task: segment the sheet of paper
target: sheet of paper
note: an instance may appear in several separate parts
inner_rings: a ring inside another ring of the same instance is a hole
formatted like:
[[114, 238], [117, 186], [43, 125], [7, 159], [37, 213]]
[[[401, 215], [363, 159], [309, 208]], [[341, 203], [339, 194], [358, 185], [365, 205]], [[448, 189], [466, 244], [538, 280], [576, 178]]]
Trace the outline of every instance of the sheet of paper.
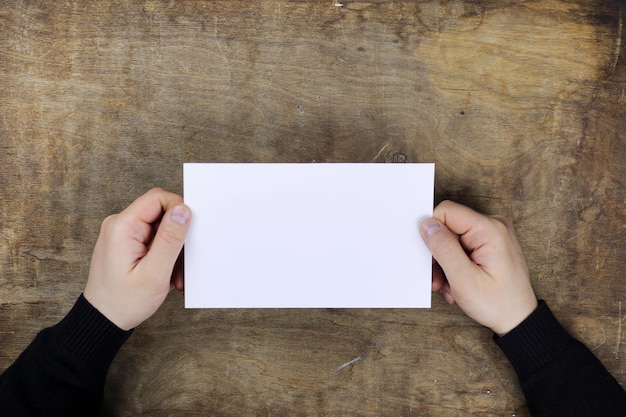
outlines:
[[192, 222], [185, 247], [185, 307], [190, 308], [427, 308], [431, 301], [431, 255], [420, 237], [418, 226], [421, 219], [432, 216], [434, 188], [434, 164], [354, 164], [332, 163], [284, 164], [191, 164], [184, 164], [184, 199], [192, 211]]

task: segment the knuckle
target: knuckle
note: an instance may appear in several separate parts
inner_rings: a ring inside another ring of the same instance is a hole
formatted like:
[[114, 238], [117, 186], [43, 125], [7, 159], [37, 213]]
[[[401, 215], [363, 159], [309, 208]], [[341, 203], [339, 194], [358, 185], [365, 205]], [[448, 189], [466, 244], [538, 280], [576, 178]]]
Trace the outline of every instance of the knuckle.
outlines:
[[162, 194], [166, 194], [166, 191], [159, 187], [152, 187], [152, 188], [148, 190], [145, 194], [145, 196], [154, 196], [158, 198], [158, 197], [164, 195]]
[[115, 229], [117, 214], [113, 214], [108, 216], [102, 221], [101, 226], [101, 232], [105, 232], [109, 233], [113, 231]]
[[499, 233], [505, 234], [506, 233], [513, 229], [513, 225], [511, 221], [507, 218], [502, 216], [492, 216], [492, 219], [495, 220], [493, 223]]
[[450, 200], [443, 200], [435, 207], [434, 212], [435, 214], [441, 212], [446, 212], [454, 203]]
[[430, 246], [432, 251], [437, 256], [446, 256], [446, 254], [450, 252], [454, 245], [459, 245], [458, 238], [457, 238], [449, 234], [445, 234], [441, 233], [439, 238], [431, 240]]
[[158, 234], [159, 238], [167, 244], [171, 246], [182, 246], [184, 242], [184, 237], [175, 231], [168, 227], [164, 227], [159, 230]]

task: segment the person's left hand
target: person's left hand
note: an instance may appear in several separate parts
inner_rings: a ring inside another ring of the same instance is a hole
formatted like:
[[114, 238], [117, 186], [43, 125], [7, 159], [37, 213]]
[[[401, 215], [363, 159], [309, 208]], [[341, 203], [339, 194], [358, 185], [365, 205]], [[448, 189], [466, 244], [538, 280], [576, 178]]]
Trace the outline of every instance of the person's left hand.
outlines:
[[164, 301], [168, 293], [174, 288], [182, 291], [183, 281], [179, 258], [190, 224], [191, 213], [180, 196], [155, 188], [140, 197], [121, 213], [107, 217], [103, 222], [93, 253], [88, 281], [84, 293], [85, 298], [99, 311], [122, 330], [132, 329], [153, 315]]

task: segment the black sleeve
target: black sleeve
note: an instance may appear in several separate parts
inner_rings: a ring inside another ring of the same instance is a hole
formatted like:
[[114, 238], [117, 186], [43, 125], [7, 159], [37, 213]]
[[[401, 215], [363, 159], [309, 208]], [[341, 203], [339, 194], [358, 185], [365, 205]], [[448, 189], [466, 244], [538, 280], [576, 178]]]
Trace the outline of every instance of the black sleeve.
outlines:
[[80, 416], [95, 415], [101, 404], [105, 379], [109, 367], [115, 355], [132, 332], [119, 329], [96, 309], [81, 295], [67, 316], [57, 324], [40, 332], [29, 346], [5, 372], [0, 375], [0, 416]]
[[626, 392], [587, 347], [569, 335], [556, 319], [545, 302], [541, 301], [535, 312], [516, 328], [501, 338], [493, 338], [507, 356], [516, 372], [530, 411], [534, 417], [560, 416], [575, 417], [626, 417]]

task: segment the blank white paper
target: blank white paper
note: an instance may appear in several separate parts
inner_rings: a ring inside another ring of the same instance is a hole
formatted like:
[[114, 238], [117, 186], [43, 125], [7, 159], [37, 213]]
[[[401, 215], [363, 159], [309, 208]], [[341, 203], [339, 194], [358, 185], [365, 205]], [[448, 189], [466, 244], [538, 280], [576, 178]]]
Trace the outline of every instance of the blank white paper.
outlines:
[[432, 258], [419, 233], [419, 224], [422, 219], [433, 216], [434, 164], [415, 164], [411, 163], [381, 164], [312, 163], [304, 164], [227, 163], [184, 163], [184, 198], [192, 213], [192, 221], [184, 250], [185, 308], [429, 308], [431, 301]]

